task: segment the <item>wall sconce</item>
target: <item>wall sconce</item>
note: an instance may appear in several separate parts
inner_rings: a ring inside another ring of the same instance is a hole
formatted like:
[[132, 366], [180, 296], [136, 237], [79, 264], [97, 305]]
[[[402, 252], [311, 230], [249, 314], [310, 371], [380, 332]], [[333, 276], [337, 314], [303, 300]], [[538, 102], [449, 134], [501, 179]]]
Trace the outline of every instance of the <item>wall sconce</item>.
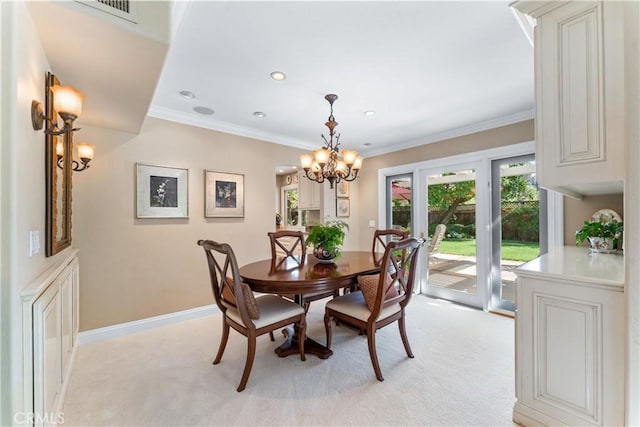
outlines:
[[[42, 103], [36, 100], [32, 100], [31, 113], [33, 126], [34, 130], [42, 130], [45, 122], [47, 126], [44, 132], [50, 135], [60, 135], [78, 130], [77, 128], [73, 128], [73, 123], [81, 114], [84, 95], [71, 86], [53, 85], [49, 88], [53, 93], [53, 112], [47, 104], [47, 111], [44, 111]], [[63, 128], [59, 128], [56, 118], [54, 117], [56, 110], [64, 122]]]
[[[94, 155], [94, 145], [86, 143], [77, 143], [78, 156], [81, 162], [72, 159], [72, 170], [79, 172], [89, 168], [89, 162], [93, 159]], [[57, 165], [60, 169], [64, 169], [64, 142], [58, 138], [56, 145], [56, 149]]]
[[[46, 135], [57, 140], [55, 148], [56, 163], [59, 168], [64, 169], [65, 164], [64, 157], [65, 147], [71, 150], [73, 146], [72, 133], [80, 129], [73, 127], [73, 122], [81, 115], [84, 95], [71, 86], [60, 85], [54, 75], [47, 72], [44, 104], [36, 100], [32, 100], [31, 109], [32, 124], [35, 131], [44, 129]], [[94, 146], [86, 143], [77, 144], [80, 162], [72, 159], [70, 165], [73, 171], [83, 171], [89, 167], [89, 162], [94, 158]], [[65, 124], [61, 127], [58, 126], [58, 114]], [[64, 140], [60, 140], [59, 136], [64, 136]]]

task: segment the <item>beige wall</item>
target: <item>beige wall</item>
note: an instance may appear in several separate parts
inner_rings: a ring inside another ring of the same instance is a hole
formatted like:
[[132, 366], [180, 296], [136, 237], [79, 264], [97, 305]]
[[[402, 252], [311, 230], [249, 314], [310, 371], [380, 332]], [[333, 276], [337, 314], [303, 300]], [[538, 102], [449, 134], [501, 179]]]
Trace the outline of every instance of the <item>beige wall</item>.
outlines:
[[529, 120], [511, 125], [420, 146], [366, 159], [358, 182], [360, 198], [360, 205], [358, 217], [358, 222], [360, 241], [360, 247], [370, 247], [373, 236], [373, 228], [368, 227], [369, 220], [378, 218], [378, 170], [384, 168], [424, 161], [524, 142], [532, 141], [534, 137], [534, 120]]
[[[201, 306], [213, 303], [203, 250], [195, 244], [198, 239], [212, 239], [231, 243], [241, 264], [271, 256], [266, 232], [275, 229], [274, 193], [276, 189], [276, 164], [296, 163], [300, 150], [148, 117], [139, 136], [97, 128], [83, 127], [81, 137], [96, 145], [96, 156], [89, 170], [74, 174], [73, 204], [74, 210], [74, 246], [78, 247], [81, 267], [80, 316], [81, 331]], [[136, 162], [189, 168], [189, 219], [135, 219], [135, 166]], [[204, 218], [204, 169], [245, 174], [245, 218]]]

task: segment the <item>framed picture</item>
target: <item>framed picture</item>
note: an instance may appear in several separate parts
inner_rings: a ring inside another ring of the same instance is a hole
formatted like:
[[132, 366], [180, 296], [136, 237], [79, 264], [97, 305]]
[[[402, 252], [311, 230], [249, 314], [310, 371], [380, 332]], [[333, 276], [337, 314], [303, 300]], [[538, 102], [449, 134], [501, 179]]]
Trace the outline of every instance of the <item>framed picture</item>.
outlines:
[[336, 216], [339, 217], [349, 217], [350, 215], [350, 206], [349, 199], [341, 198], [343, 199], [337, 199], [336, 202], [337, 203], [336, 210]]
[[136, 193], [137, 205], [136, 214], [137, 218], [188, 218], [188, 169], [163, 166], [158, 166], [136, 163]]
[[205, 217], [244, 217], [244, 175], [240, 174], [224, 173], [205, 170]]
[[336, 196], [339, 197], [343, 198], [345, 197], [349, 197], [349, 183], [343, 181], [336, 184]]

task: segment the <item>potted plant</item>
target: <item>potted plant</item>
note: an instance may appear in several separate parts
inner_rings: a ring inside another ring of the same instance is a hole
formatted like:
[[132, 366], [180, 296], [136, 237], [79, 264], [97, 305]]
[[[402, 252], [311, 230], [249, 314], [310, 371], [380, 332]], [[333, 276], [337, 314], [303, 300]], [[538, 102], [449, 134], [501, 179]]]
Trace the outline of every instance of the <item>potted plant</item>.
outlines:
[[280, 213], [276, 213], [275, 216], [276, 225], [279, 226], [280, 226], [282, 221], [282, 217]]
[[582, 227], [576, 231], [576, 246], [580, 246], [586, 239], [592, 252], [615, 252], [618, 248], [619, 240], [623, 232], [623, 222], [610, 217], [601, 216], [597, 221], [585, 221]]
[[346, 234], [344, 230], [349, 230], [348, 224], [341, 220], [329, 220], [322, 224], [313, 224], [306, 239], [306, 246], [313, 245], [313, 255], [321, 262], [331, 262], [340, 255], [342, 245]]

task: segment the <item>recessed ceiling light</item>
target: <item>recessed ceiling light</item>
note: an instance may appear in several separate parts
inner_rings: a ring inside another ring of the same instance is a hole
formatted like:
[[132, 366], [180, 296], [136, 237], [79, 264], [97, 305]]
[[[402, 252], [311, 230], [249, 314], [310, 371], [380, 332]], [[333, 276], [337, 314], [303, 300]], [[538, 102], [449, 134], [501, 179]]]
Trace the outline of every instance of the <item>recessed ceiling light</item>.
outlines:
[[184, 90], [179, 92], [179, 94], [183, 97], [189, 99], [193, 99], [196, 97], [194, 93], [189, 91]]
[[366, 110], [368, 111], [364, 111], [364, 115], [367, 116], [373, 116], [377, 113], [375, 111], [371, 110]]
[[279, 71], [274, 71], [270, 73], [271, 78], [278, 81], [281, 81], [286, 79], [286, 75], [283, 72]]
[[210, 115], [214, 114], [214, 110], [211, 109], [207, 107], [201, 106], [197, 106], [192, 109], [198, 113], [205, 115]]
[[260, 118], [262, 118], [266, 116], [267, 115], [263, 112], [257, 111], [253, 113], [254, 116]]

